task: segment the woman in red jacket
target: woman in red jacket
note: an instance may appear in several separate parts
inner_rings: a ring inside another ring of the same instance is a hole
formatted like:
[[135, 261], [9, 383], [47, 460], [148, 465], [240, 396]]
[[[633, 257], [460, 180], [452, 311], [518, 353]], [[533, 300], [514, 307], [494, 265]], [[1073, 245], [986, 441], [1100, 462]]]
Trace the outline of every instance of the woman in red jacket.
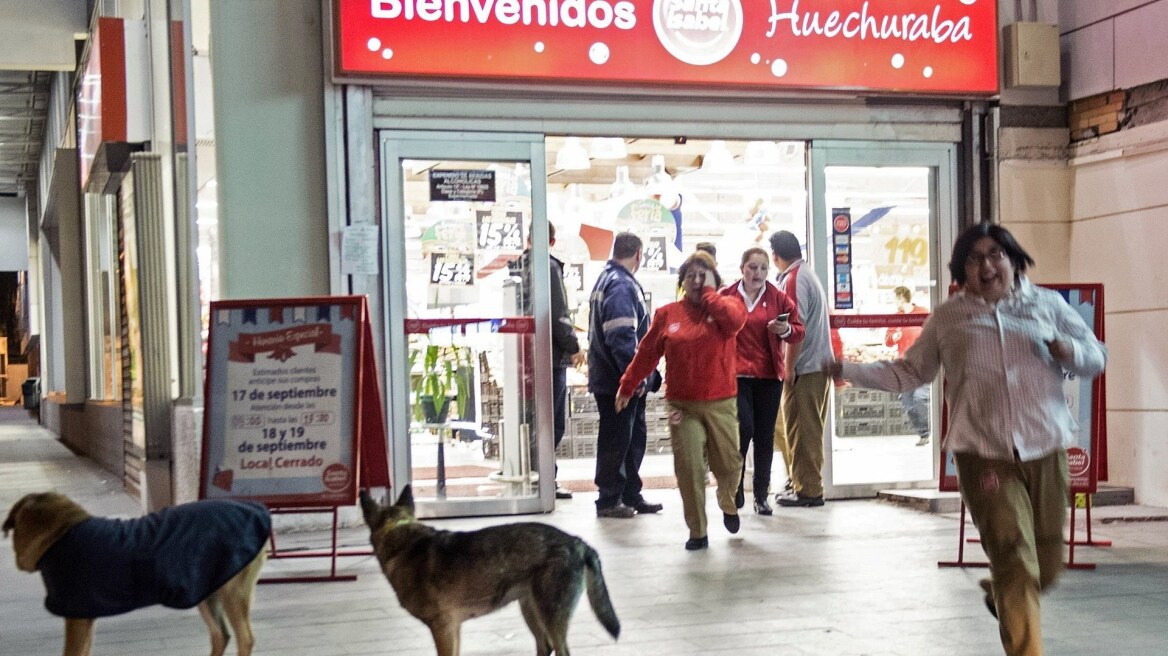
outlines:
[[679, 269], [679, 283], [685, 297], [657, 310], [648, 331], [622, 377], [615, 402], [617, 413], [623, 409], [639, 385], [654, 369], [663, 356], [667, 361], [665, 379], [675, 471], [689, 533], [686, 550], [698, 550], [708, 547], [705, 510], [707, 462], [717, 481], [717, 497], [725, 526], [730, 533], [738, 533], [740, 524], [734, 497], [741, 476], [742, 460], [738, 447], [737, 400], [736, 336], [746, 321], [746, 309], [739, 299], [720, 295], [716, 290], [722, 284], [714, 260], [707, 253], [699, 251], [690, 256]]
[[[797, 343], [802, 341], [805, 331], [794, 302], [767, 279], [770, 257], [762, 248], [750, 248], [743, 253], [741, 264], [742, 279], [721, 290], [724, 296], [740, 299], [745, 305], [747, 312], [746, 324], [737, 336], [737, 411], [740, 453], [744, 459], [742, 477], [745, 473], [745, 458], [750, 444], [754, 445], [753, 497], [755, 513], [762, 515], [772, 515], [772, 510], [767, 500], [774, 452], [773, 436], [781, 398], [784, 370], [783, 342]], [[735, 500], [736, 506], [741, 509], [745, 502], [744, 481], [739, 484]]]

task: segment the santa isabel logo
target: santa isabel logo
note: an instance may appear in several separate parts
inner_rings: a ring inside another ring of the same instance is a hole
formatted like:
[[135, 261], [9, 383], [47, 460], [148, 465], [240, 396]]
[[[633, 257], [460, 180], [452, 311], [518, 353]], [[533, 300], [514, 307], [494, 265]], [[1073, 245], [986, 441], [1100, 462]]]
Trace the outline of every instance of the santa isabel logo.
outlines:
[[654, 0], [653, 13], [654, 27], [659, 40], [665, 49], [678, 60], [691, 65], [704, 66], [719, 62], [732, 52], [738, 43], [743, 29], [743, 13], [740, 0]]
[[624, 30], [632, 29], [636, 24], [636, 9], [634, 4], [627, 0], [612, 2], [608, 0], [371, 0], [371, 14], [372, 18], [416, 20], [427, 22], [474, 23], [485, 25], [493, 21], [504, 25], [586, 27], [601, 29], [612, 27]]

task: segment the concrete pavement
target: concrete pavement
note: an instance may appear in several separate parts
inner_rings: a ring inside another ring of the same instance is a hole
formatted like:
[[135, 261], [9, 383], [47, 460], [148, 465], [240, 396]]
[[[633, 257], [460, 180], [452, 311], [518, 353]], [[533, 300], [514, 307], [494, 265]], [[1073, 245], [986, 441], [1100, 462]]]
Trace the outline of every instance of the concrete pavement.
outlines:
[[[741, 656], [981, 656], [1001, 653], [995, 623], [983, 607], [977, 583], [985, 569], [942, 569], [936, 563], [956, 557], [958, 517], [924, 513], [877, 501], [840, 501], [815, 509], [778, 509], [768, 518], [744, 510], [741, 533], [731, 537], [722, 528], [710, 493], [710, 549], [694, 553], [682, 550], [686, 535], [676, 490], [648, 490], [649, 499], [666, 505], [661, 515], [598, 520], [593, 512], [594, 493], [579, 493], [551, 514], [528, 519], [548, 522], [585, 538], [600, 551], [610, 592], [623, 625], [620, 641], [610, 640], [584, 601], [577, 608], [569, 638], [575, 653], [611, 656], [717, 654]], [[1112, 548], [1077, 548], [1076, 561], [1098, 563], [1095, 571], [1069, 571], [1043, 602], [1046, 653], [1057, 656], [1110, 654], [1153, 655], [1168, 653], [1168, 509], [1120, 505], [1095, 509], [1094, 537], [1113, 540]], [[401, 609], [371, 556], [341, 559], [342, 572], [359, 576], [355, 582], [260, 585], [253, 615], [258, 655], [434, 654], [426, 629]], [[65, 449], [52, 434], [6, 410], [0, 427], [0, 513], [26, 492], [54, 489], [70, 495], [94, 514], [132, 516], [140, 511], [113, 476]], [[0, 655], [59, 654], [62, 643], [62, 621], [44, 611], [40, 577], [16, 571], [10, 539], [0, 542]], [[207, 636], [197, 612], [151, 608], [97, 622], [94, 655], [207, 654]], [[463, 655], [530, 654], [534, 644], [515, 605], [463, 625]], [[322, 573], [328, 563], [308, 560], [283, 560], [268, 564], [265, 575]], [[326, 545], [326, 534], [310, 532], [287, 536], [281, 547]], [[437, 521], [441, 527], [461, 530], [509, 520], [504, 517]], [[341, 531], [344, 546], [367, 546], [368, 532], [360, 528]], [[966, 559], [980, 559], [980, 549], [970, 544]]]

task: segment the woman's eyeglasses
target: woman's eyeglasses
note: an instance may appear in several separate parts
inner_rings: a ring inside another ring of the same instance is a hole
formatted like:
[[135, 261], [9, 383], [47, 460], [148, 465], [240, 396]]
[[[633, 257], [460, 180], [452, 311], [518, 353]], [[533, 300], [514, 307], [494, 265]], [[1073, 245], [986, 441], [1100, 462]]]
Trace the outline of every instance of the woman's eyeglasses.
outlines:
[[1005, 251], [998, 247], [994, 247], [983, 253], [976, 252], [972, 252], [965, 258], [965, 265], [968, 267], [977, 267], [984, 263], [989, 264], [995, 264], [1001, 261], [1006, 255]]

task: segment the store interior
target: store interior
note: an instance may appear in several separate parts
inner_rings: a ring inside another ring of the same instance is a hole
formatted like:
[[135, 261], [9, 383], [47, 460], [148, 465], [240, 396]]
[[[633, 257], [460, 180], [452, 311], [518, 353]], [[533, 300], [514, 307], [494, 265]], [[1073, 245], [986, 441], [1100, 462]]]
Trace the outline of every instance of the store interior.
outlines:
[[[569, 311], [581, 342], [587, 349], [588, 293], [609, 257], [612, 235], [631, 230], [646, 243], [642, 268], [637, 274], [651, 309], [676, 299], [676, 268], [702, 241], [715, 245], [720, 272], [726, 284], [738, 279], [742, 251], [757, 246], [769, 251], [768, 237], [776, 230], [789, 230], [806, 243], [809, 221], [807, 154], [805, 142], [730, 141], [675, 138], [592, 138], [546, 137], [546, 214], [557, 235], [549, 252], [563, 262]], [[405, 160], [401, 163], [405, 198], [407, 315], [416, 318], [498, 317], [522, 314], [509, 264], [521, 256], [531, 226], [531, 172], [526, 162]], [[850, 207], [863, 228], [853, 235], [856, 306], [849, 312], [890, 313], [897, 310], [892, 288], [908, 284], [926, 306], [932, 294], [929, 261], [929, 171], [921, 168], [832, 168], [827, 171], [829, 205]], [[531, 371], [532, 351], [499, 335], [443, 331], [411, 336], [411, 352], [421, 354], [428, 345], [470, 352], [453, 358], [474, 363], [474, 387], [482, 391], [464, 416], [453, 417], [464, 428], [446, 456], [467, 477], [446, 484], [446, 494], [474, 497], [531, 495], [537, 486], [507, 486], [490, 477], [530, 481], [538, 468], [538, 452], [517, 471], [507, 463], [507, 443], [535, 434], [525, 375]], [[857, 395], [853, 389], [838, 391], [831, 443], [834, 479], [843, 484], [891, 480], [929, 480], [932, 476], [932, 449], [912, 449], [917, 439], [907, 429], [895, 394]], [[570, 416], [565, 437], [556, 454], [563, 477], [581, 478], [560, 483], [590, 490], [598, 417], [584, 367], [568, 370]], [[490, 202], [433, 197], [432, 171], [490, 171], [497, 193]], [[665, 402], [656, 396], [648, 404], [649, 447], [648, 474], [669, 479], [671, 464]], [[848, 329], [839, 332], [848, 356], [860, 360], [895, 357], [882, 329]], [[444, 439], [440, 430], [415, 430], [411, 456], [415, 486], [425, 500], [428, 477], [434, 476], [433, 444]], [[426, 372], [421, 355], [414, 359], [413, 382]], [[507, 424], [525, 423], [527, 428], [508, 439]], [[456, 273], [439, 275], [437, 261]], [[774, 466], [781, 479], [782, 461]]]

